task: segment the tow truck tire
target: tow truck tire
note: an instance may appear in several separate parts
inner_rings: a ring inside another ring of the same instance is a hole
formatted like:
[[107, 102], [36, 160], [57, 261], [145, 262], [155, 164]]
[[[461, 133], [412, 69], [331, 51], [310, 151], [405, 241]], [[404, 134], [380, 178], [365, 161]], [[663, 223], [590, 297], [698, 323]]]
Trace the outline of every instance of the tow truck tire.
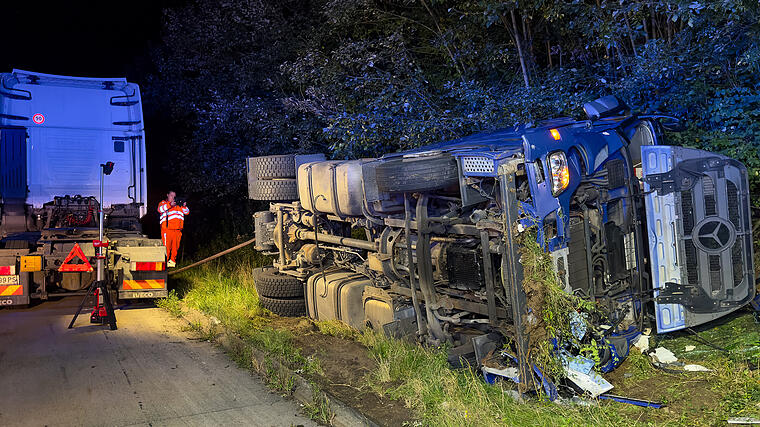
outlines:
[[298, 199], [298, 191], [295, 179], [273, 179], [269, 180], [254, 180], [249, 182], [249, 199], [267, 201], [290, 201]]
[[257, 157], [251, 158], [251, 167], [254, 171], [255, 175], [258, 179], [296, 178], [295, 159], [294, 154], [287, 154], [285, 155], [274, 155]]
[[270, 267], [266, 268], [257, 268], [253, 270], [253, 276], [254, 282], [258, 295], [270, 298], [303, 298], [304, 294], [303, 284], [296, 278], [285, 274], [278, 274], [275, 268]]
[[379, 164], [376, 169], [376, 178], [378, 189], [384, 192], [422, 192], [442, 189], [458, 183], [459, 173], [456, 160], [451, 155], [438, 155], [440, 156], [395, 159]]
[[290, 299], [281, 299], [259, 296], [261, 306], [267, 309], [277, 315], [285, 317], [295, 317], [304, 316], [306, 313], [306, 306], [304, 298]]

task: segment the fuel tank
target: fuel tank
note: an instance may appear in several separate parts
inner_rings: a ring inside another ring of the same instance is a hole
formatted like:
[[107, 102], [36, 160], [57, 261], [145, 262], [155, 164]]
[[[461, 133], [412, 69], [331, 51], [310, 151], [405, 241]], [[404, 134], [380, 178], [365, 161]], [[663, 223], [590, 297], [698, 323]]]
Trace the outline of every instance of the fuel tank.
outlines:
[[313, 162], [300, 165], [298, 169], [298, 192], [301, 205], [306, 209], [313, 212], [330, 214], [341, 217], [362, 215], [363, 194], [362, 179], [362, 165], [369, 160], [363, 159], [361, 160], [341, 161], [337, 160]]

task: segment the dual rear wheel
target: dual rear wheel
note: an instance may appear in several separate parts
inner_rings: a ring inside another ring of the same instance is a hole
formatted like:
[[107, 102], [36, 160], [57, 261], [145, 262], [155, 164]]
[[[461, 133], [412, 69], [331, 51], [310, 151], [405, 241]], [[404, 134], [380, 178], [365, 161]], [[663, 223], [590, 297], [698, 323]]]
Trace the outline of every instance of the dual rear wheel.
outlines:
[[278, 273], [274, 267], [254, 268], [253, 273], [254, 283], [258, 294], [261, 305], [273, 313], [281, 316], [292, 317], [302, 316], [306, 314], [306, 307], [304, 297], [304, 290], [302, 282], [296, 278], [288, 275]]
[[285, 201], [298, 199], [298, 194], [296, 180], [296, 168], [295, 157], [292, 153], [285, 155], [274, 155], [249, 158], [247, 162], [248, 170], [248, 187], [250, 199], [268, 201]]

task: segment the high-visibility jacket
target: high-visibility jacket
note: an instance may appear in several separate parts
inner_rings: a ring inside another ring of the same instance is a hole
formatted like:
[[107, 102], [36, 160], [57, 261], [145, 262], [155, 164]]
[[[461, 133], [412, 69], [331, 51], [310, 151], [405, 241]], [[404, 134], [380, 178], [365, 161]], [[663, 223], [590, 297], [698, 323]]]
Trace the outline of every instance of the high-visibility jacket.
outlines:
[[158, 207], [158, 211], [160, 215], [160, 225], [162, 229], [178, 230], [182, 230], [184, 225], [184, 219], [185, 215], [189, 214], [189, 209], [185, 206], [176, 206], [172, 207], [170, 201], [165, 200], [160, 202]]

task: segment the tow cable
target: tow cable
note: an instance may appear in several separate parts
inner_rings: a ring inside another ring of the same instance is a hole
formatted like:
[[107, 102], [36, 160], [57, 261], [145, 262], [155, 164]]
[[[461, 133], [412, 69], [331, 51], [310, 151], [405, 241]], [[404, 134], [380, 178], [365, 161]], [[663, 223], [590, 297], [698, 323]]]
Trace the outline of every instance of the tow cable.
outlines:
[[232, 247], [213, 255], [196, 262], [184, 267], [172, 271], [168, 273], [169, 276], [174, 275], [187, 270], [203, 264], [225, 255], [235, 251], [251, 244], [255, 242], [255, 238], [251, 239]]

